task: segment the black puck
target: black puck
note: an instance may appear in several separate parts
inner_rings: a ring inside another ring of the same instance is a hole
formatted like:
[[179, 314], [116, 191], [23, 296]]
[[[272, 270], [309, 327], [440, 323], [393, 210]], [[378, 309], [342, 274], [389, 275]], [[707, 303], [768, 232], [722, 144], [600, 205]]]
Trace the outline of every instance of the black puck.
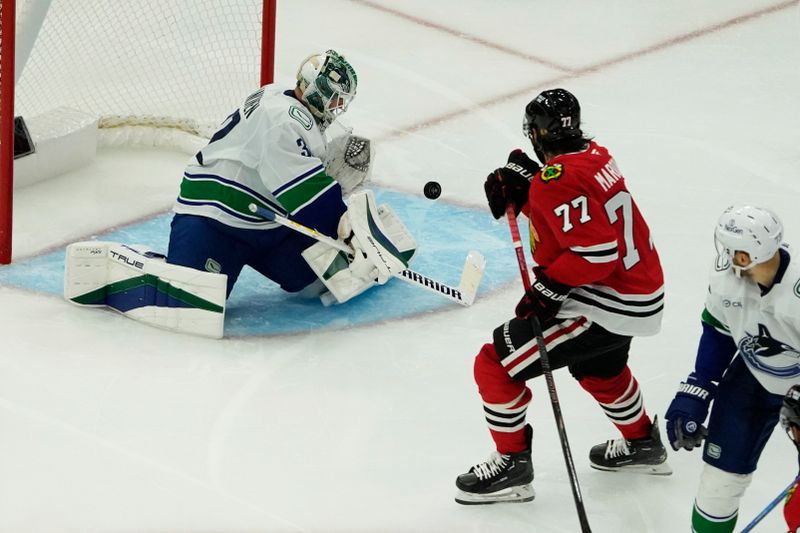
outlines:
[[434, 181], [430, 181], [425, 184], [424, 189], [424, 194], [426, 198], [431, 199], [437, 199], [441, 194], [442, 190], [441, 186], [438, 182]]

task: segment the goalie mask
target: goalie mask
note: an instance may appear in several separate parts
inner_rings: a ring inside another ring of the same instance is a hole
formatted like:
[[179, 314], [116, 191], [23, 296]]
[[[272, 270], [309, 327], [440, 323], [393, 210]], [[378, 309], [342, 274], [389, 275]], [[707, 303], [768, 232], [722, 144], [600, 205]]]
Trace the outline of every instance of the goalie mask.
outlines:
[[357, 77], [353, 68], [343, 57], [333, 50], [329, 50], [324, 53], [311, 55], [302, 62], [297, 72], [297, 86], [301, 93], [301, 99], [315, 118], [321, 130], [325, 130], [337, 117], [346, 110], [356, 93]]
[[[748, 270], [757, 264], [763, 263], [771, 259], [779, 249], [783, 238], [783, 225], [775, 214], [766, 209], [749, 205], [734, 205], [727, 208], [718, 219], [714, 235], [716, 249], [719, 255], [731, 261], [736, 273]], [[737, 266], [733, 261], [736, 251], [746, 252], [749, 256], [752, 263], [746, 266]]]

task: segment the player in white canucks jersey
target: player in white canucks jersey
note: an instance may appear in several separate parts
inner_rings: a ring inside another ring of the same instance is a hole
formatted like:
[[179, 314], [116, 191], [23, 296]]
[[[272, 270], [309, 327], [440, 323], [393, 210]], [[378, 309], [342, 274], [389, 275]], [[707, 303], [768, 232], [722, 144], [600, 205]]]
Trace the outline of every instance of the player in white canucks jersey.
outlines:
[[[244, 265], [248, 265], [290, 292], [317, 288], [317, 275], [302, 254], [316, 242], [312, 239], [251, 212], [251, 203], [286, 217], [333, 238], [351, 226], [339, 222], [348, 209], [343, 197], [367, 179], [372, 154], [369, 140], [347, 134], [327, 142], [324, 131], [350, 104], [356, 94], [357, 76], [351, 64], [334, 50], [308, 57], [299, 67], [296, 87], [288, 89], [274, 85], [263, 86], [250, 95], [222, 124], [220, 128], [186, 168], [174, 209], [167, 259], [169, 263], [227, 275], [227, 291], [229, 295]], [[342, 301], [385, 279], [378, 280], [374, 270], [362, 267], [350, 276], [357, 278], [356, 291], [351, 278], [346, 296], [336, 298]], [[333, 260], [334, 254], [315, 253], [312, 261]], [[325, 271], [318, 263], [314, 269]]]
[[[692, 514], [692, 531], [699, 533], [731, 533], [738, 517], [739, 502], [751, 480], [761, 454], [778, 420], [783, 398], [789, 388], [800, 382], [800, 262], [791, 256], [788, 246], [782, 243], [783, 227], [778, 217], [767, 209], [747, 205], [731, 206], [720, 216], [715, 232], [718, 255], [710, 275], [709, 291], [702, 317], [703, 330], [693, 371], [681, 385], [666, 414], [668, 436], [673, 448], [692, 450], [706, 440], [703, 452], [704, 466]], [[706, 429], [704, 425], [712, 399], [713, 404]]]

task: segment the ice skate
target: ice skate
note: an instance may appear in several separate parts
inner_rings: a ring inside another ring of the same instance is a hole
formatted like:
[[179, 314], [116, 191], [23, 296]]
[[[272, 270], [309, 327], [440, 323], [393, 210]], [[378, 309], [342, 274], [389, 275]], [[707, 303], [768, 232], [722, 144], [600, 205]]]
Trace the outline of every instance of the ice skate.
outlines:
[[590, 466], [599, 470], [629, 472], [656, 475], [672, 475], [672, 469], [666, 461], [667, 457], [667, 451], [661, 441], [657, 423], [657, 417], [654, 417], [650, 437], [628, 441], [623, 438], [614, 440], [610, 440], [605, 443], [594, 446], [590, 451]]
[[468, 505], [497, 503], [502, 502], [523, 502], [532, 501], [535, 496], [532, 483], [534, 476], [531, 458], [531, 428], [529, 425], [524, 428], [528, 445], [525, 451], [512, 454], [502, 454], [494, 451], [486, 461], [474, 466], [468, 472], [458, 476], [456, 483], [458, 490], [455, 500], [458, 503]]

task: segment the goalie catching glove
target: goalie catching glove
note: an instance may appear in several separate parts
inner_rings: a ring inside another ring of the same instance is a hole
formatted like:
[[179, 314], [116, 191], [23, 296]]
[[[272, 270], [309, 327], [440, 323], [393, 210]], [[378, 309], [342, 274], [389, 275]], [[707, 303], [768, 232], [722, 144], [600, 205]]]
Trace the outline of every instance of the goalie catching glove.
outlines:
[[325, 166], [326, 172], [339, 183], [345, 195], [349, 194], [362, 184], [369, 180], [371, 164], [374, 158], [374, 151], [371, 141], [366, 138], [347, 134], [332, 139], [328, 144]]
[[[349, 198], [348, 209], [340, 219], [338, 231], [339, 237], [353, 248], [353, 254], [349, 255], [323, 242], [316, 243], [301, 253], [303, 257], [328, 290], [337, 303], [342, 303], [362, 293], [371, 287], [384, 284], [393, 276], [406, 269], [416, 250], [416, 241], [388, 204], [377, 206], [372, 191], [366, 190], [354, 194]], [[330, 301], [326, 294], [322, 294], [323, 302]]]

